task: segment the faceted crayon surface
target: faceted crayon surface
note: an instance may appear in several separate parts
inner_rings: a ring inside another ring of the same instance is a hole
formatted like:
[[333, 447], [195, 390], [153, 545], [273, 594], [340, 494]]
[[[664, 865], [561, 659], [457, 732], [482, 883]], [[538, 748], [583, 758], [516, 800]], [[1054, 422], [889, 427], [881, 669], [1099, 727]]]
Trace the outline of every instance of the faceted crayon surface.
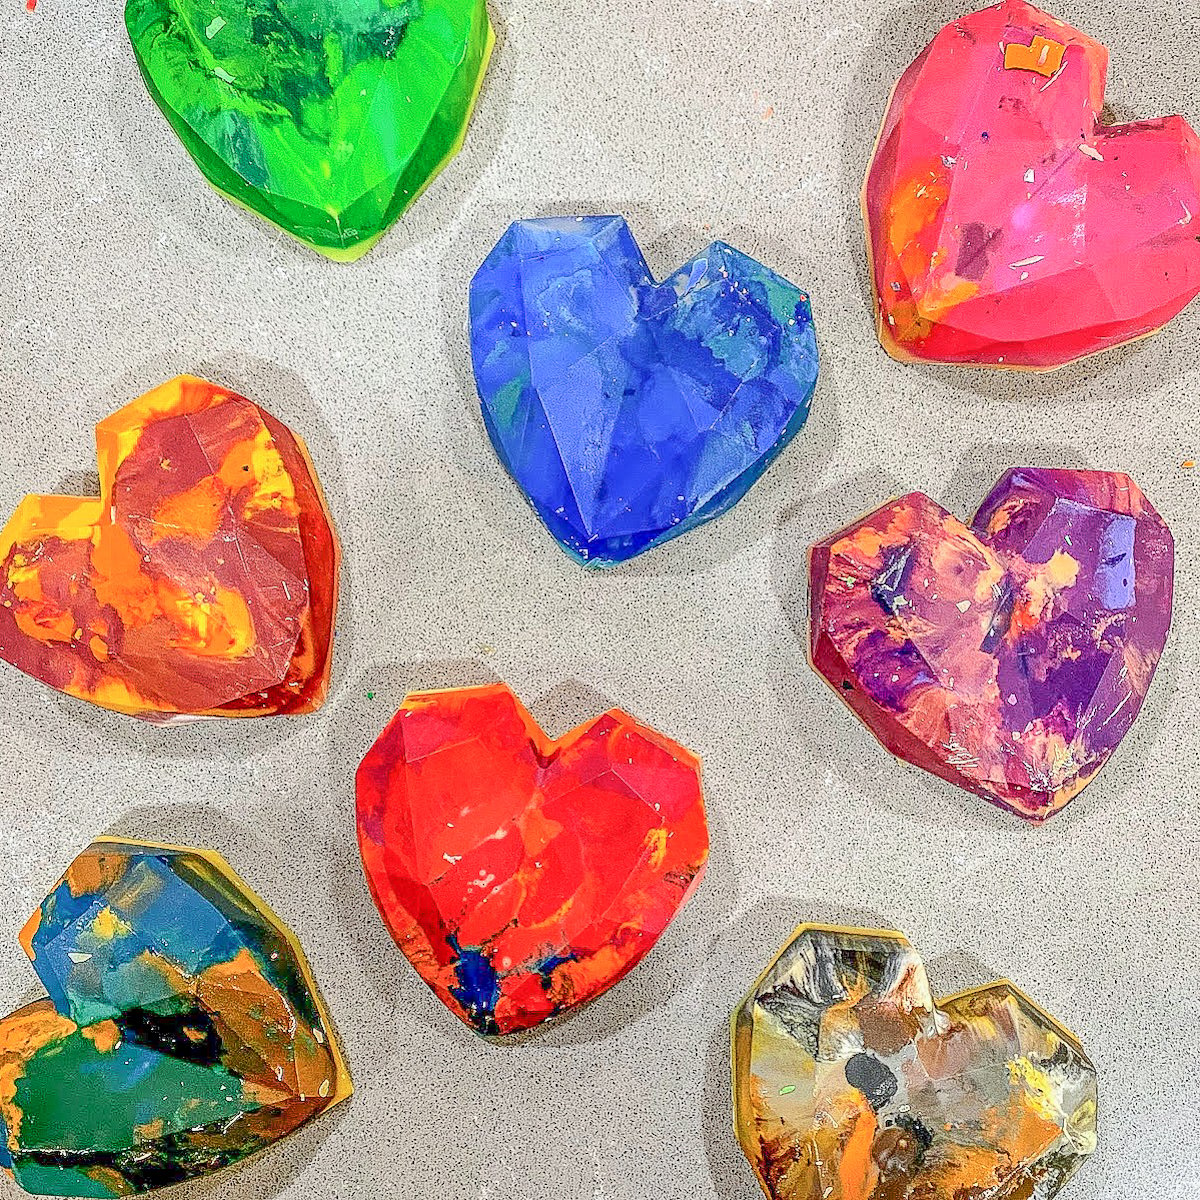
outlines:
[[880, 340], [899, 359], [1049, 369], [1150, 333], [1164, 325], [1200, 292], [1200, 139], [1178, 115], [1117, 126], [1100, 125], [1109, 53], [1102, 45], [1021, 0], [1008, 0], [947, 25], [905, 73], [893, 94], [864, 188], [863, 203], [873, 269]]
[[640, 961], [701, 881], [709, 849], [698, 762], [688, 751], [615, 709], [557, 740], [548, 739], [505, 685], [412, 694], [364, 758], [357, 775], [358, 836], [368, 882], [384, 921], [411, 963], [452, 1012], [482, 1035], [498, 1035], [526, 1029], [605, 992]]
[[624, 218], [596, 217], [519, 221], [511, 226], [477, 272], [470, 289], [471, 349], [484, 420], [498, 456], [562, 548], [583, 563], [605, 566], [622, 561], [722, 514], [742, 497], [805, 422], [818, 374], [817, 350], [807, 295], [760, 264], [723, 243], [715, 243], [661, 284], [655, 283]]
[[1097, 1085], [1093, 1067], [1074, 1037], [1007, 981], [995, 983], [934, 1003], [920, 957], [899, 933], [802, 926], [752, 989], [733, 1019], [735, 1123], [739, 1140], [769, 1200], [1052, 1200], [1096, 1146]]
[[919, 492], [892, 502], [814, 547], [811, 553], [811, 654], [813, 665], [891, 752], [1032, 820], [1041, 820], [1065, 806], [1094, 777], [1129, 730], [1145, 698], [1170, 629], [1173, 592], [1173, 541], [1167, 526], [1129, 477], [1115, 472], [1017, 469], [1005, 473], [981, 506], [970, 528]]
[[349, 261], [365, 253], [460, 149], [494, 41], [483, 0], [128, 0], [124, 19], [147, 88], [211, 185], [328, 257]]
[[25, 498], [0, 534], [0, 658], [63, 692], [124, 713], [159, 720], [195, 715], [252, 716], [308, 712], [320, 706], [327, 693], [340, 552], [318, 480], [302, 441], [255, 403], [204, 381], [183, 375], [149, 392], [101, 422], [96, 429], [100, 498], [34, 495]]
[[238, 1161], [278, 1139], [350, 1094], [351, 1080], [303, 953], [294, 937], [214, 852], [104, 840], [79, 856], [21, 933], [21, 942], [50, 996], [0, 1020], [0, 1161], [26, 1190], [41, 1195], [120, 1197], [189, 1179]]

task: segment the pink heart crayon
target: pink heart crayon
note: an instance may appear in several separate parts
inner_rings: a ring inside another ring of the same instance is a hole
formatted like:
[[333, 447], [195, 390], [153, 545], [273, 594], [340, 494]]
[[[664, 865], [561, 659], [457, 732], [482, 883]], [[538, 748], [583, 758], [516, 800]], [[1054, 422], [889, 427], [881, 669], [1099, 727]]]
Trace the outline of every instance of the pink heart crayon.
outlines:
[[1102, 44], [1022, 0], [1007, 0], [946, 25], [903, 75], [892, 96], [863, 191], [863, 207], [874, 279], [878, 332], [887, 352], [902, 360], [1049, 369], [1147, 335], [1165, 325], [1200, 292], [1200, 140], [1182, 116], [1173, 116], [1112, 126], [1101, 123], [1109, 52]]

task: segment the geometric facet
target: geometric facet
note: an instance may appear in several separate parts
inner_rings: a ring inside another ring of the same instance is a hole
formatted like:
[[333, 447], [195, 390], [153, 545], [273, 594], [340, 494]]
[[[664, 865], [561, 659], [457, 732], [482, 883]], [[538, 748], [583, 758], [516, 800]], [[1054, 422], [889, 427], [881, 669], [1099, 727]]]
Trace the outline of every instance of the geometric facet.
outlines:
[[894, 90], [863, 190], [863, 207], [874, 280], [878, 332], [885, 349], [898, 359], [1048, 370], [1159, 330], [1200, 292], [1200, 138], [1180, 116], [1109, 126], [1100, 123], [1108, 62], [1106, 47], [1022, 0], [1006, 0], [947, 25], [904, 74]]
[[1128, 476], [1113, 472], [1015, 468], [1003, 474], [969, 527], [918, 492], [889, 503], [812, 548], [810, 556], [810, 654], [814, 667], [892, 753], [1031, 820], [1041, 821], [1066, 805], [1099, 771], [1128, 731], [1145, 698], [1170, 630], [1173, 592], [1173, 539], [1163, 520]]
[[200, 1176], [251, 1155], [348, 1096], [353, 1088], [337, 1039], [298, 941], [215, 852], [102, 839], [77, 858], [22, 932], [21, 941], [49, 995], [0, 1021], [0, 1163], [34, 1194], [106, 1197], [128, 1195]]
[[181, 375], [129, 404], [96, 426], [100, 497], [26, 496], [0, 534], [0, 658], [60, 691], [124, 713], [159, 721], [193, 716], [253, 716], [308, 712], [320, 706], [328, 689], [340, 550], [314, 469], [302, 440], [251, 401], [196, 378]]
[[127, 0], [125, 24], [147, 88], [201, 171], [216, 189], [326, 256], [346, 262], [364, 255], [461, 147], [494, 40], [484, 0]]
[[740, 1143], [770, 1200], [1052, 1200], [1096, 1146], [1096, 1072], [1075, 1037], [1006, 980], [934, 1002], [920, 957], [900, 933], [801, 925], [732, 1017], [735, 1122]]
[[716, 242], [665, 281], [656, 284], [623, 217], [591, 217], [518, 221], [509, 228], [477, 272], [471, 287], [470, 313], [472, 354], [484, 421], [499, 458], [564, 551], [589, 566], [618, 563], [722, 514], [742, 497], [805, 422], [817, 377], [817, 348], [807, 295], [748, 256]]
[[698, 760], [687, 750], [615, 709], [556, 740], [547, 737], [505, 684], [488, 686], [411, 694], [363, 760], [357, 775], [358, 836], [366, 877], [384, 922], [416, 970], [453, 1013], [481, 1035], [500, 1035], [527, 1029], [599, 996], [638, 964], [701, 881], [709, 847]]

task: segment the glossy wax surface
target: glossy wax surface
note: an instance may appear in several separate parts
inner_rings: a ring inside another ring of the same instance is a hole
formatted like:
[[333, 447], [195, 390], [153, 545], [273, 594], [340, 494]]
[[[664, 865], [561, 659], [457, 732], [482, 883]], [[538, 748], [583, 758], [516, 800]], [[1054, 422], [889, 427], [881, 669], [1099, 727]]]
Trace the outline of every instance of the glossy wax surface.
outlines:
[[716, 242], [662, 283], [654, 282], [626, 221], [618, 216], [518, 221], [513, 224], [478, 270], [471, 286], [471, 344], [484, 421], [498, 455], [558, 543], [581, 562], [602, 566], [618, 563], [718, 516], [742, 497], [805, 422], [817, 377], [817, 347], [807, 295], [745, 254]]
[[99, 423], [96, 432], [100, 495], [94, 498], [53, 495], [27, 495], [0, 533], [0, 658], [55, 688], [108, 709], [161, 722], [196, 716], [257, 716], [311, 711], [323, 702], [328, 685], [340, 552], [320, 486], [303, 441], [254, 402], [199, 378], [181, 376], [147, 393]]
[[493, 36], [483, 0], [127, 0], [125, 23], [148, 89], [203, 173], [215, 187], [329, 257], [351, 259], [361, 256], [406, 209], [460, 147], [491, 51]]
[[[1200, 691], [1188, 682], [1200, 649], [1200, 484], [1200, 429], [1200, 303], [1148, 340], [1045, 375], [897, 363], [877, 340], [858, 196], [892, 86], [943, 25], [984, 0], [656, 0], [491, 1], [498, 40], [462, 152], [374, 249], [347, 270], [266, 227], [207, 187], [149, 96], [112, 3], [0, 2], [0, 56], [14, 71], [0, 107], [0, 246], [10, 285], [0, 291], [0, 524], [29, 491], [88, 495], [94, 422], [174, 373], [191, 370], [259, 403], [307, 441], [345, 552], [329, 700], [298, 720], [196, 722], [163, 731], [79, 703], [0, 663], [0, 850], [10, 902], [0, 909], [0, 1014], [29, 1001], [33, 989], [15, 934], [67, 862], [100, 830], [218, 848], [300, 935], [356, 1073], [354, 1100], [207, 1186], [206, 1200], [636, 1200], [752, 1200], [760, 1191], [732, 1129], [727, 1017], [801, 920], [903, 929], [927, 962], [936, 996], [1008, 977], [1078, 1035], [1101, 1076], [1100, 1144], [1057, 1200], [1194, 1200], [1196, 1058], [1200, 1013], [1187, 963], [1200, 962]], [[1128, 472], [1175, 534], [1175, 622], [1142, 711], [1107, 766], [1064, 812], [1038, 827], [886, 752], [808, 664], [807, 548], [894, 498], [919, 490], [966, 524], [1005, 469], [1025, 464]], [[713, 851], [705, 880], [638, 967], [597, 1000], [513, 1042], [485, 1043], [452, 1014], [404, 959], [372, 904], [351, 830], [354, 769], [410, 691], [507, 681], [551, 739], [617, 706], [700, 756]], [[498, 459], [482, 422], [467, 333], [470, 279], [517, 216], [624, 214], [657, 281], [717, 241], [733, 246], [810, 293], [822, 370], [806, 424], [761, 478], [724, 515], [610, 570], [586, 570], [559, 548]], [[1119, 121], [1179, 112], [1200, 130], [1199, 9], [1177, 0], [1040, 0], [1111, 50], [1109, 98]], [[23, 1200], [19, 1186], [0, 1175], [0, 1200]]]
[[1009, 982], [991, 983], [935, 1003], [921, 958], [899, 933], [808, 926], [800, 928], [752, 989], [733, 1018], [735, 1120], [742, 1146], [769, 1200], [1014, 1200], [1018, 1197], [1052, 1200], [1096, 1147], [1097, 1083], [1095, 1068], [1073, 1036]]
[[454, 1014], [481, 1034], [498, 1035], [524, 1030], [600, 995], [636, 966], [700, 883], [708, 854], [708, 833], [697, 760], [688, 751], [615, 709], [556, 740], [547, 738], [507, 687], [495, 686], [411, 695], [366, 755], [357, 773], [359, 843], [370, 888], [386, 924], [414, 967]]
[[983, 502], [969, 528], [923, 494], [903, 496], [814, 547], [811, 556], [810, 642], [813, 665], [890, 751], [1032, 820], [1042, 820], [1063, 808], [1094, 778], [1129, 730], [1146, 697], [1170, 629], [1174, 591], [1174, 541], [1164, 521], [1129, 477], [1119, 473], [1031, 469], [1007, 471]]
[[26, 1190], [35, 1194], [102, 1197], [129, 1195], [207, 1174], [247, 1157], [351, 1094], [350, 1078], [303, 953], [294, 937], [217, 855], [209, 852], [102, 839], [80, 855], [26, 925], [20, 939], [49, 995], [0, 1021], [0, 1161]]
[[881, 340], [897, 358], [1050, 369], [1145, 335], [1163, 326], [1200, 292], [1200, 242], [1193, 218], [1200, 217], [1200, 140], [1186, 120], [1177, 115], [1114, 125], [1102, 121], [1109, 53], [1100, 42], [1022, 0], [1008, 0], [948, 24], [904, 74], [895, 88], [865, 185], [864, 204]]

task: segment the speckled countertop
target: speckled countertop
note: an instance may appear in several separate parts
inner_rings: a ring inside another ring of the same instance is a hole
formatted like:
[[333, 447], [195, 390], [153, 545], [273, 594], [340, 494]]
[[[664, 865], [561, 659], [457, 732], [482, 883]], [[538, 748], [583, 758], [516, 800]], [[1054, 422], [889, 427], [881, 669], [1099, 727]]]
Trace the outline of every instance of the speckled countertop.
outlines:
[[[921, 948], [943, 993], [1008, 975], [1080, 1034], [1101, 1073], [1102, 1147], [1065, 1194], [1076, 1200], [1194, 1200], [1200, 1192], [1196, 1105], [1200, 939], [1200, 689], [1188, 664], [1200, 654], [1200, 471], [1180, 467], [1200, 454], [1200, 306], [1151, 341], [1045, 377], [897, 366], [875, 344], [856, 195], [890, 83], [960, 3], [832, 0], [495, 3], [498, 49], [465, 150], [400, 225], [359, 265], [331, 265], [223, 201], [206, 187], [140, 84], [115, 1], [41, 0], [35, 15], [10, 0], [0, 10], [0, 260], [0, 510], [29, 490], [73, 489], [93, 478], [92, 423], [152, 384], [183, 370], [207, 375], [263, 403], [308, 439], [345, 544], [344, 590], [331, 701], [311, 719], [154, 730], [61, 698], [8, 669], [0, 675], [0, 844], [6, 900], [0, 911], [0, 1009], [32, 997], [36, 984], [14, 935], [71, 855], [102, 830], [218, 847], [302, 937], [340, 1028], [359, 1088], [353, 1101], [246, 1165], [176, 1196], [295, 1200], [749, 1200], [756, 1188], [730, 1131], [726, 1020], [731, 1008], [795, 923], [808, 919], [898, 926]], [[897, 492], [918, 488], [967, 516], [1003, 467], [1016, 463], [1120, 468], [1131, 472], [1175, 530], [1178, 555], [1175, 632], [1139, 722], [1107, 770], [1063, 816], [1035, 829], [885, 756], [805, 663], [805, 546]], [[445, 1011], [394, 949], [365, 892], [353, 836], [351, 772], [405, 690], [505, 678], [553, 733], [615, 702], [704, 755], [714, 849], [708, 881], [639, 970], [587, 1011], [517, 1046], [481, 1044]], [[495, 461], [477, 414], [465, 330], [467, 280], [511, 217], [570, 212], [624, 212], [660, 275], [721, 236], [811, 289], [825, 370], [808, 426], [749, 496], [727, 517], [607, 575], [584, 572], [555, 548]], [[1200, 124], [1200, 11], [1193, 0], [1127, 6], [1064, 0], [1055, 11], [1112, 47], [1111, 106], [1120, 117], [1180, 111]]]

